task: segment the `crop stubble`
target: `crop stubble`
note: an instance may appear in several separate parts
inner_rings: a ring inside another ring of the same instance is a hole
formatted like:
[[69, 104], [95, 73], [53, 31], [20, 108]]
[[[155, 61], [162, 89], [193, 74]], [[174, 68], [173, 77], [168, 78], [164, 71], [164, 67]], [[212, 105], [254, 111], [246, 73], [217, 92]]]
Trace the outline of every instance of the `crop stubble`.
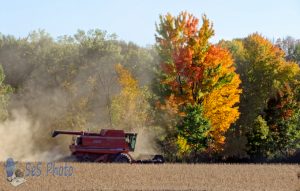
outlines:
[[[27, 181], [23, 184], [16, 188], [10, 185], [6, 180], [4, 166], [1, 162], [0, 181], [0, 191], [5, 190], [80, 190], [136, 190], [219, 190], [249, 190], [292, 191], [300, 190], [300, 180], [297, 176], [300, 171], [299, 165], [289, 165], [271, 164], [267, 165], [251, 164], [165, 164], [161, 165], [143, 164], [134, 164], [130, 165], [124, 164], [107, 164], [85, 163], [66, 163], [74, 167], [74, 174], [70, 177], [60, 177], [50, 175], [46, 176], [46, 166], [44, 162], [41, 176], [37, 177], [26, 177]], [[17, 167], [25, 170], [25, 163], [20, 163]], [[55, 165], [64, 165], [64, 163], [58, 163]]]

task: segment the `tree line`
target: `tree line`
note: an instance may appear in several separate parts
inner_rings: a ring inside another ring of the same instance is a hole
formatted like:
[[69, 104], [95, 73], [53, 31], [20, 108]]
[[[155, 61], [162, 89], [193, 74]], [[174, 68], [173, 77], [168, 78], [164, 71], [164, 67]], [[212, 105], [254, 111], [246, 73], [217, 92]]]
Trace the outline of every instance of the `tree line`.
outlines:
[[185, 11], [176, 16], [169, 14], [160, 16], [160, 20], [156, 25], [156, 45], [141, 47], [133, 43], [118, 40], [117, 36], [98, 29], [87, 32], [80, 30], [73, 36], [61, 36], [55, 40], [43, 30], [35, 31], [22, 38], [0, 34], [0, 75], [1, 103], [0, 119], [4, 121], [10, 119], [12, 111], [24, 108], [33, 120], [42, 123], [33, 138], [40, 150], [46, 149], [56, 144], [45, 135], [55, 129], [98, 131], [102, 128], [116, 128], [131, 131], [148, 130], [154, 137], [153, 142], [169, 161], [201, 162], [206, 160], [215, 161], [229, 161], [236, 160], [259, 161], [285, 160], [296, 156], [300, 147], [300, 90], [299, 85], [300, 41], [289, 37], [273, 42], [258, 33], [254, 33], [244, 38], [229, 40], [222, 40], [214, 44], [209, 41], [214, 34], [212, 22], [204, 15], [201, 21]]

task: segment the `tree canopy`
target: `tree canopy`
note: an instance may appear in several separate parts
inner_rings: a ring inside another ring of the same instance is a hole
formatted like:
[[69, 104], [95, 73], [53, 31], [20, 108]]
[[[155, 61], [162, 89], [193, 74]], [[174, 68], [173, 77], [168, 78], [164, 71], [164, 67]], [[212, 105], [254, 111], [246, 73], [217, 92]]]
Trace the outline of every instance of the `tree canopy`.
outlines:
[[[162, 73], [160, 82], [166, 86], [165, 100], [162, 106], [182, 116], [189, 115], [184, 111], [188, 104], [203, 106], [203, 117], [210, 121], [211, 127], [205, 135], [212, 137], [213, 141], [209, 146], [218, 149], [219, 145], [223, 144], [225, 139], [224, 134], [232, 123], [236, 121], [239, 115], [237, 103], [239, 102], [239, 95], [241, 91], [239, 87], [240, 82], [239, 77], [235, 72], [232, 58], [229, 52], [221, 47], [209, 43], [209, 39], [214, 35], [214, 31], [210, 22], [204, 15], [202, 19], [202, 25], [199, 29], [199, 20], [192, 15], [182, 11], [178, 16], [173, 16], [169, 14], [160, 17], [160, 22], [157, 26], [157, 33], [156, 38], [158, 51], [162, 61], [161, 66]], [[187, 132], [191, 127], [187, 125], [185, 128]], [[190, 133], [185, 139], [190, 140], [188, 136], [192, 136]], [[195, 121], [197, 117], [193, 116]]]

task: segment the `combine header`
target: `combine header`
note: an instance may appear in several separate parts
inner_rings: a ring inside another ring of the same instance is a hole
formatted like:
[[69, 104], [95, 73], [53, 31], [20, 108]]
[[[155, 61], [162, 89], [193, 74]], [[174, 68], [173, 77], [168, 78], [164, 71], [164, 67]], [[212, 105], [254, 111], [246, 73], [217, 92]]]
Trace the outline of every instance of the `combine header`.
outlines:
[[97, 162], [105, 162], [128, 163], [162, 163], [165, 161], [161, 155], [155, 155], [152, 159], [146, 160], [134, 160], [128, 152], [134, 152], [137, 138], [137, 133], [126, 133], [122, 130], [101, 129], [100, 133], [83, 132], [75, 131], [64, 131], [56, 130], [52, 132], [52, 137], [55, 137], [60, 134], [71, 135], [76, 136], [72, 143], [69, 147], [73, 157], [74, 155], [78, 161]]

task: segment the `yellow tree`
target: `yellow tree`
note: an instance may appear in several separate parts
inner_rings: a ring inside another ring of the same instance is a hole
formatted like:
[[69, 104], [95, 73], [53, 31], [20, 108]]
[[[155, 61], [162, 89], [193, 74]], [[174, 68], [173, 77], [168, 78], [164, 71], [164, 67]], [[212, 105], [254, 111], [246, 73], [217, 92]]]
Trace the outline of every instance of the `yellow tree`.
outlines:
[[[241, 92], [239, 88], [240, 81], [239, 77], [236, 73], [232, 58], [230, 54], [227, 50], [209, 43], [209, 39], [214, 35], [214, 31], [210, 22], [204, 15], [202, 19], [203, 23], [201, 27], [198, 26], [199, 20], [188, 12], [183, 12], [176, 17], [169, 14], [160, 17], [160, 23], [157, 27], [157, 33], [156, 38], [158, 50], [162, 60], [162, 83], [166, 86], [165, 97], [165, 101], [162, 108], [167, 108], [175, 113], [183, 116], [183, 122], [180, 122], [180, 130], [187, 131], [185, 139], [189, 140], [188, 136], [193, 133], [200, 132], [205, 136], [212, 138], [212, 142], [209, 146], [214, 149], [220, 149], [225, 140], [224, 134], [232, 123], [236, 121], [239, 115], [238, 108], [236, 105], [239, 101], [239, 96]], [[194, 121], [189, 117], [197, 118], [199, 124], [205, 124], [205, 129], [209, 123], [211, 126], [208, 133], [201, 131], [190, 131], [187, 121]], [[185, 118], [187, 111], [193, 111], [199, 115], [203, 115], [209, 122], [202, 121], [195, 115], [188, 115], [189, 118]], [[203, 114], [201, 108], [185, 110], [188, 105], [200, 105], [203, 109]], [[203, 143], [203, 137], [197, 136]], [[185, 128], [181, 124], [186, 124]], [[182, 136], [180, 138], [182, 143]]]
[[139, 87], [137, 80], [133, 78], [132, 74], [120, 64], [117, 64], [115, 67], [118, 77], [118, 81], [121, 87], [121, 92], [117, 95], [113, 97], [111, 106], [113, 125], [119, 128], [121, 127], [125, 129], [133, 129], [138, 128], [144, 126], [147, 119], [148, 119], [150, 106], [147, 100], [149, 96], [147, 89], [143, 89]]

